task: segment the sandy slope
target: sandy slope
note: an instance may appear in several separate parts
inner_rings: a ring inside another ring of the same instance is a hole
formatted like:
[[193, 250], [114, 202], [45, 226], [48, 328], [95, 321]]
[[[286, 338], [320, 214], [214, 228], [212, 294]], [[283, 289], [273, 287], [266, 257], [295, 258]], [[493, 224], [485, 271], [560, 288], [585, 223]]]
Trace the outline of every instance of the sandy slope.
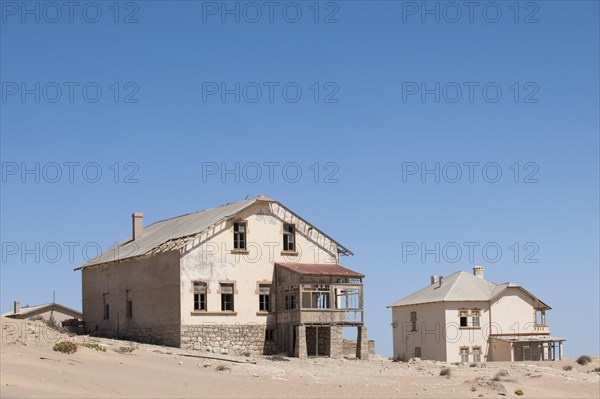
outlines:
[[[367, 362], [321, 358], [304, 360], [274, 361], [267, 358], [226, 357], [219, 356], [222, 360], [186, 356], [203, 355], [197, 352], [157, 346], [132, 344], [124, 341], [91, 338], [86, 336], [68, 337], [46, 329], [38, 324], [2, 318], [2, 340], [0, 364], [0, 393], [2, 398], [15, 397], [467, 397], [501, 397], [502, 393], [515, 398], [515, 389], [522, 389], [527, 397], [581, 397], [598, 398], [600, 394], [600, 376], [591, 370], [599, 366], [599, 358], [595, 356], [593, 364], [579, 367], [572, 359], [561, 362], [519, 363], [489, 363], [484, 367], [473, 367], [428, 361], [412, 361], [408, 363], [397, 363], [377, 357]], [[74, 354], [68, 355], [51, 350], [55, 341], [65, 339], [100, 343], [108, 351], [102, 352], [82, 347]], [[451, 367], [451, 378], [438, 376], [443, 367]], [[119, 353], [119, 347], [135, 346], [133, 353]], [[502, 369], [509, 373], [496, 382], [492, 378]], [[562, 365], [573, 365], [574, 371], [562, 371]], [[219, 366], [225, 366], [226, 370], [219, 370]]]

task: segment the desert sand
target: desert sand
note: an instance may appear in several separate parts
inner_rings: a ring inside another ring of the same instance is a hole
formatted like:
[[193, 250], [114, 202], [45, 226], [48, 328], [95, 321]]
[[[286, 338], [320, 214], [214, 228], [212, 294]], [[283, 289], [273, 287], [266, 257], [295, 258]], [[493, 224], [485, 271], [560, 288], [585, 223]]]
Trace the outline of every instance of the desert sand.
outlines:
[[[371, 356], [370, 360], [315, 358], [308, 359], [212, 355], [195, 351], [80, 335], [74, 336], [55, 331], [38, 322], [1, 318], [2, 340], [0, 366], [1, 398], [50, 397], [144, 397], [312, 397], [448, 397], [475, 398], [479, 397], [598, 398], [600, 394], [600, 374], [593, 370], [600, 366], [600, 357], [594, 356], [591, 364], [580, 366], [572, 359], [554, 362], [514, 363], [489, 362], [484, 365], [454, 364], [415, 359], [408, 362], [395, 362], [379, 356]], [[53, 351], [55, 342], [66, 341], [96, 343], [106, 351], [80, 347], [73, 355]], [[442, 368], [450, 368], [450, 377], [440, 376]], [[569, 372], [562, 369], [567, 365], [574, 367]], [[523, 390], [522, 397], [515, 394], [517, 389]]]

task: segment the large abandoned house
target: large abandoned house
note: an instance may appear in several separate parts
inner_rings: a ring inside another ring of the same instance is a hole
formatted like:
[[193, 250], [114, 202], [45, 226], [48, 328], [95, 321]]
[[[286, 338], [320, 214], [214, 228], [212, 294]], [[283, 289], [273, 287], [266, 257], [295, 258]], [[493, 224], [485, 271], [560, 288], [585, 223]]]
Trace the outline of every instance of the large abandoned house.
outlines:
[[357, 327], [356, 356], [363, 359], [368, 357], [367, 333], [363, 321], [363, 275], [339, 265], [340, 255], [352, 255], [351, 251], [278, 202], [262, 195], [255, 198], [165, 220], [143, 227], [143, 214], [133, 213], [133, 236], [111, 248], [95, 259], [77, 268], [82, 270], [83, 310], [85, 329], [89, 333], [213, 352], [237, 354], [250, 353], [258, 354], [281, 353], [299, 357], [314, 356], [340, 357], [342, 353], [342, 328]]
[[431, 276], [430, 285], [392, 304], [392, 316], [394, 356], [404, 356], [451, 362], [520, 361], [529, 361], [562, 359], [562, 347], [563, 339], [551, 336], [546, 320], [546, 312], [550, 307], [520, 286], [512, 283], [496, 284], [484, 279], [484, 267], [475, 266], [472, 274], [460, 271], [446, 277]]

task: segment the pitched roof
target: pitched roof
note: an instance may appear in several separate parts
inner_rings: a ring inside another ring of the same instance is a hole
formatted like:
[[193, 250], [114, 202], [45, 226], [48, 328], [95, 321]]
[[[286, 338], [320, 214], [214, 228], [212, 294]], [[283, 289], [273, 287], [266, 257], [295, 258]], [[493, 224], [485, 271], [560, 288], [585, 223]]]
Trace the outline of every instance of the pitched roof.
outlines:
[[391, 307], [440, 302], [473, 301], [488, 301], [494, 298], [508, 288], [518, 288], [535, 298], [533, 295], [518, 285], [510, 282], [501, 284], [496, 284], [492, 282], [463, 271], [459, 271], [442, 279], [442, 284], [436, 283], [428, 286], [388, 306]]
[[338, 264], [311, 264], [289, 263], [277, 263], [274, 265], [283, 267], [300, 274], [307, 275], [321, 275], [338, 276], [362, 278], [364, 277], [364, 275], [346, 268]]
[[25, 318], [31, 316], [51, 310], [59, 311], [66, 314], [70, 315], [74, 317], [82, 318], [81, 312], [75, 310], [65, 306], [55, 303], [49, 303], [40, 305], [32, 306], [21, 307], [19, 312], [15, 313], [12, 311], [2, 314], [2, 316], [8, 317]]
[[[278, 202], [264, 195], [259, 195], [257, 197], [209, 209], [156, 222], [143, 228], [143, 235], [134, 241], [131, 237], [109, 248], [99, 256], [75, 268], [77, 270], [96, 265], [132, 258], [146, 254], [166, 243], [171, 241], [195, 236], [207, 230], [211, 227], [237, 214], [258, 202], [265, 202], [277, 204], [288, 212], [306, 223], [310, 224]], [[321, 233], [335, 243], [342, 254], [353, 254], [349, 250], [325, 234]]]

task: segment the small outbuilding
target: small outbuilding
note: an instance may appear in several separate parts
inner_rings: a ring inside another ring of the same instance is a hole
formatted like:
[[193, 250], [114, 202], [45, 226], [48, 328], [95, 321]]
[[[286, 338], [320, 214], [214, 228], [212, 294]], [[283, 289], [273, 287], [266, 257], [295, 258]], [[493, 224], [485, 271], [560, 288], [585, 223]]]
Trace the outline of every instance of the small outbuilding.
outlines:
[[21, 307], [20, 302], [15, 300], [13, 311], [4, 314], [1, 316], [17, 319], [26, 319], [39, 318], [48, 321], [52, 320], [57, 323], [61, 323], [65, 321], [74, 319], [83, 320], [83, 317], [81, 312], [75, 310], [57, 303], [51, 303], [34, 306], [29, 306]]

